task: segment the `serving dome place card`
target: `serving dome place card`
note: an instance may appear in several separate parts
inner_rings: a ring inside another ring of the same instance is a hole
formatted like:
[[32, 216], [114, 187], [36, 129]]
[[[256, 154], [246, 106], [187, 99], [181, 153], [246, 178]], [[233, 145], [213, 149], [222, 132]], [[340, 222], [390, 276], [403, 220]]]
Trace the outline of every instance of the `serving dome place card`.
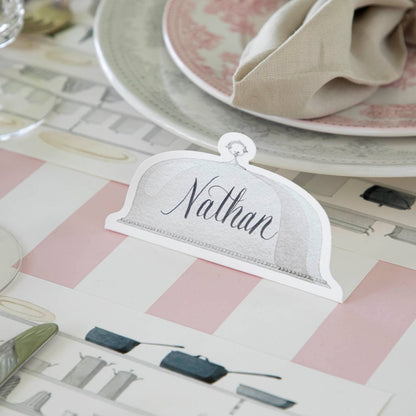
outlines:
[[105, 228], [135, 237], [235, 269], [290, 286], [340, 302], [343, 298], [342, 289], [332, 276], [329, 268], [331, 249], [331, 234], [329, 220], [321, 205], [308, 193], [296, 184], [274, 173], [250, 164], [256, 153], [255, 143], [243, 134], [232, 132], [222, 136], [218, 143], [219, 156], [195, 151], [177, 151], [162, 153], [147, 159], [137, 170], [130, 185], [123, 208], [107, 217]]

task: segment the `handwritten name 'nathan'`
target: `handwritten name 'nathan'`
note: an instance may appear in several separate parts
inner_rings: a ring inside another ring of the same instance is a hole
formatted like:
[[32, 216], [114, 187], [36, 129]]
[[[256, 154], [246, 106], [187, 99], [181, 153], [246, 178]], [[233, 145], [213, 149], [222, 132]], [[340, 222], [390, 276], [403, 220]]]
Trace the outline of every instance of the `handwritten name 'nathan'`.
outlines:
[[278, 231], [273, 231], [273, 215], [259, 215], [255, 212], [248, 211], [244, 209], [244, 197], [247, 192], [247, 187], [237, 191], [234, 186], [229, 190], [215, 183], [220, 176], [215, 176], [210, 180], [201, 188], [198, 187], [198, 180], [196, 177], [194, 182], [185, 195], [173, 208], [167, 211], [161, 211], [162, 214], [168, 215], [179, 209], [182, 205], [184, 209], [184, 218], [187, 219], [191, 215], [195, 215], [204, 220], [214, 220], [223, 224], [227, 224], [232, 228], [245, 231], [252, 235], [257, 230], [260, 237], [265, 240], [270, 240], [278, 234]]

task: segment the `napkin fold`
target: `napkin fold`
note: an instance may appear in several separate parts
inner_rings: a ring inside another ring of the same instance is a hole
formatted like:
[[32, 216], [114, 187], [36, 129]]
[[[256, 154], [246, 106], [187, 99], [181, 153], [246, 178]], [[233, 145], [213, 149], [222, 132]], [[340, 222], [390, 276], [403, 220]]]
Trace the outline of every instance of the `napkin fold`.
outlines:
[[413, 0], [290, 0], [267, 21], [258, 34], [245, 48], [233, 79], [233, 105], [259, 113], [301, 119], [321, 117], [341, 110], [361, 102], [374, 93], [379, 86], [393, 82], [402, 75], [407, 56], [406, 40], [416, 44], [416, 19], [415, 4]]

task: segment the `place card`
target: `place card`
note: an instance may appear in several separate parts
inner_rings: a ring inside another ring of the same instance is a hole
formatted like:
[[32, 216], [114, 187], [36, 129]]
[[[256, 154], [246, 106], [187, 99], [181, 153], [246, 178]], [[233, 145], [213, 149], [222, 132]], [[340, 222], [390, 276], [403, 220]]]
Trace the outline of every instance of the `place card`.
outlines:
[[218, 144], [219, 156], [195, 151], [176, 151], [159, 154], [148, 159], [138, 168], [130, 185], [123, 208], [107, 217], [105, 228], [135, 237], [248, 273], [341, 302], [343, 298], [342, 289], [330, 273], [331, 234], [329, 220], [323, 208], [312, 196], [296, 184], [277, 174], [249, 164], [257, 152], [254, 142], [243, 134], [232, 132], [222, 136]]

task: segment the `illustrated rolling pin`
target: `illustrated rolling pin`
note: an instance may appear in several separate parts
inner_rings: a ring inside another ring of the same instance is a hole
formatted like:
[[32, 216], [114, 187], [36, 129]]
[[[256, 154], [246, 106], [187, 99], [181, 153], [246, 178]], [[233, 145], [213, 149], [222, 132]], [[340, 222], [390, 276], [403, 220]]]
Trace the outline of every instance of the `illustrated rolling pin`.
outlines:
[[191, 355], [178, 351], [172, 351], [160, 362], [160, 367], [165, 368], [184, 375], [210, 384], [214, 383], [229, 373], [259, 376], [267, 377], [277, 379], [281, 379], [281, 377], [279, 376], [268, 374], [237, 371], [230, 371], [218, 364], [211, 362], [206, 358]]
[[133, 339], [119, 335], [110, 331], [97, 327], [93, 327], [87, 334], [85, 338], [88, 341], [124, 354], [127, 353], [137, 346], [141, 344], [146, 345], [150, 345], [167, 347], [176, 348], [184, 348], [183, 346], [155, 343], [137, 341]]

